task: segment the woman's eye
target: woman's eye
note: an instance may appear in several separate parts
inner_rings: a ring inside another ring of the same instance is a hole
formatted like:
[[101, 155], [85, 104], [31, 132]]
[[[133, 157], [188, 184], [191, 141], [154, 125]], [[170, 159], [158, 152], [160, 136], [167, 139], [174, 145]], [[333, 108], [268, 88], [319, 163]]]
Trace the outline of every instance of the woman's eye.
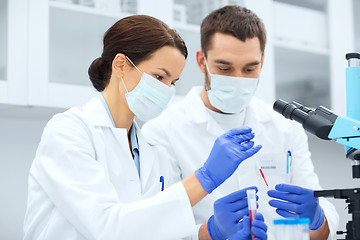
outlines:
[[154, 75], [157, 80], [162, 81], [164, 78], [161, 76], [157, 74]]

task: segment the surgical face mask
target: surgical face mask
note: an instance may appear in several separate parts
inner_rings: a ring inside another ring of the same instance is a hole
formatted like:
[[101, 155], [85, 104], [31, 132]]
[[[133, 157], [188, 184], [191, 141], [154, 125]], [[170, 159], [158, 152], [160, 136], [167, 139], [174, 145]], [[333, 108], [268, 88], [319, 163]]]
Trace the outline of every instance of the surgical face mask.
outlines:
[[254, 95], [258, 86], [259, 78], [252, 78], [236, 77], [220, 75], [211, 74], [208, 67], [207, 63], [205, 58], [206, 68], [210, 76], [210, 90], [206, 89], [209, 100], [212, 106], [218, 109], [224, 113], [238, 113], [242, 111], [249, 103], [251, 99]]
[[128, 105], [131, 111], [141, 120], [146, 122], [160, 115], [174, 94], [173, 89], [160, 81], [145, 73], [143, 73], [135, 66], [131, 60], [127, 57], [129, 61], [142, 75], [140, 82], [137, 85], [130, 93], [128, 91], [122, 78], [121, 79], [127, 93], [125, 95]]

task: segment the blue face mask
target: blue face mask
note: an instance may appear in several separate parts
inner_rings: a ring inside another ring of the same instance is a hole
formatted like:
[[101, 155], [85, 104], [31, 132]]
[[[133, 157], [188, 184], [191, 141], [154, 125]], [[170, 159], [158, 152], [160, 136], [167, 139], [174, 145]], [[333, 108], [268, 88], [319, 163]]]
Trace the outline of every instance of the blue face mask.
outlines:
[[224, 113], [238, 113], [242, 111], [247, 106], [254, 95], [256, 91], [258, 85], [259, 79], [257, 78], [232, 77], [232, 76], [219, 75], [211, 74], [208, 67], [207, 63], [205, 58], [206, 68], [210, 76], [211, 80], [210, 85], [211, 89], [206, 91], [210, 102], [212, 106], [218, 109]]
[[143, 73], [133, 64], [131, 60], [127, 57], [129, 61], [142, 75], [140, 82], [137, 85], [130, 93], [128, 91], [122, 78], [121, 79], [127, 93], [125, 95], [128, 105], [131, 111], [141, 120], [145, 122], [150, 120], [158, 116], [163, 111], [174, 94], [173, 89], [160, 81], [145, 73]]

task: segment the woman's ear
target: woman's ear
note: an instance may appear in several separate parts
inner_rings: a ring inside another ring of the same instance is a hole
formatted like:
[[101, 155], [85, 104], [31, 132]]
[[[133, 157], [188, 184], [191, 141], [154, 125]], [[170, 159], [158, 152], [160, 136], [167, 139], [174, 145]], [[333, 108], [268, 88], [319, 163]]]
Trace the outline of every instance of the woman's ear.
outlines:
[[112, 64], [112, 73], [116, 75], [118, 77], [123, 77], [127, 66], [126, 60], [126, 56], [124, 54], [120, 53], [118, 53], [114, 58]]
[[204, 54], [202, 50], [200, 48], [196, 53], [196, 59], [199, 67], [201, 71], [201, 72], [205, 74], [205, 67]]

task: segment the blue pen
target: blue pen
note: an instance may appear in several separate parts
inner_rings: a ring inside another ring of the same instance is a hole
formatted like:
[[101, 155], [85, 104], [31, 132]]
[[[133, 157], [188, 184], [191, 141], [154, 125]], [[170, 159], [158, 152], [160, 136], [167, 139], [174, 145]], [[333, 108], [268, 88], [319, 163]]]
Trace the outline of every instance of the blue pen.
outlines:
[[287, 156], [286, 171], [287, 174], [289, 174], [289, 170], [290, 162], [292, 157], [290, 149], [289, 151], [288, 149]]
[[165, 190], [164, 189], [164, 177], [162, 176], [160, 176], [160, 181], [162, 185], [161, 187], [161, 191]]

